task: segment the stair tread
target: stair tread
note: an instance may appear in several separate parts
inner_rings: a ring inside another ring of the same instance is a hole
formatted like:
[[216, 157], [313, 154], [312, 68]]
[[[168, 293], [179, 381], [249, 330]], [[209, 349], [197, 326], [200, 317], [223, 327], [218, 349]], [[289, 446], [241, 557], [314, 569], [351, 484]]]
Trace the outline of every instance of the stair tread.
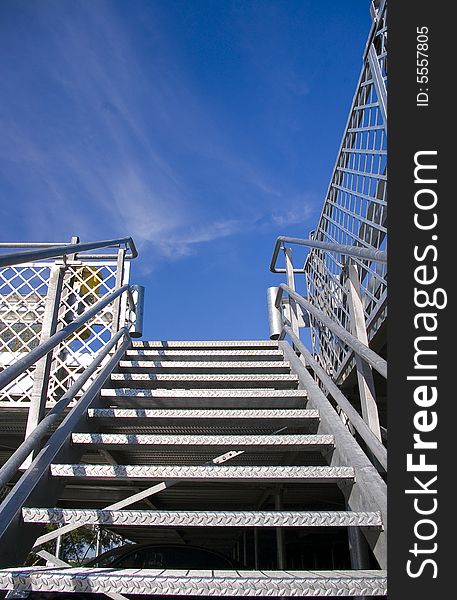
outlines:
[[229, 409], [246, 408], [304, 408], [308, 396], [304, 390], [265, 388], [203, 389], [199, 388], [187, 389], [146, 388], [142, 386], [137, 388], [131, 387], [107, 388], [101, 389], [101, 396], [108, 401], [109, 406], [117, 406], [121, 408], [199, 408]]
[[132, 341], [132, 348], [157, 349], [176, 349], [181, 348], [185, 349], [196, 348], [213, 348], [218, 349], [231, 348], [235, 349], [239, 348], [243, 349], [250, 348], [279, 348], [278, 342], [274, 340], [195, 340], [191, 341], [187, 340], [179, 341], [180, 340], [162, 341], [158, 340], [144, 341]]
[[153, 465], [59, 464], [53, 463], [50, 467], [51, 475], [59, 477], [66, 477], [132, 479], [158, 479], [165, 480], [169, 479], [203, 481], [214, 480], [225, 481], [232, 481], [236, 480], [251, 481], [263, 480], [268, 481], [292, 481], [303, 482], [309, 480], [317, 481], [322, 480], [354, 479], [354, 468], [345, 466], [242, 466], [198, 465]]
[[[355, 483], [356, 468], [349, 466], [329, 466], [324, 455], [336, 445], [334, 435], [319, 433], [319, 410], [305, 409], [307, 394], [299, 377], [275, 340], [206, 340], [200, 341], [134, 341], [101, 390], [101, 407], [87, 409], [87, 417], [107, 420], [92, 422], [88, 430], [71, 433], [74, 454], [57, 454], [47, 473], [66, 489], [60, 501], [65, 506], [116, 506], [130, 491], [174, 486], [164, 502], [160, 496], [157, 510], [114, 510], [87, 508], [22, 508], [22, 515], [29, 528], [35, 523], [76, 526], [87, 525], [117, 526], [119, 534], [131, 533], [131, 540], [157, 540], [168, 530], [179, 537], [181, 527], [195, 544], [221, 532], [208, 530], [225, 526], [223, 543], [230, 547], [232, 528], [278, 527], [313, 528], [317, 535], [329, 534], [316, 528], [337, 527], [378, 528], [382, 538], [383, 522], [377, 503], [355, 504], [356, 510], [319, 510], [345, 507], [342, 491]], [[302, 571], [195, 570], [37, 567], [33, 568], [0, 569], [0, 589], [30, 589], [35, 591], [126, 594], [157, 596], [377, 596], [386, 594], [386, 572], [382, 570]], [[284, 488], [287, 508], [317, 508], [318, 510], [271, 510], [274, 500], [260, 502], [266, 492]], [[262, 505], [270, 510], [254, 510]]]
[[[230, 382], [237, 381], [289, 381], [298, 382], [298, 376], [294, 374], [269, 374], [264, 374], [154, 374], [154, 380], [161, 381], [183, 381], [190, 380], [211, 382], [217, 380]], [[112, 373], [110, 379], [122, 381], [125, 380], [147, 381], [150, 379], [148, 374], [138, 373]]]
[[123, 373], [112, 373], [109, 382], [111, 386], [149, 387], [188, 388], [224, 388], [234, 386], [238, 387], [259, 388], [273, 387], [280, 388], [298, 387], [298, 375], [286, 373], [273, 374], [269, 373], [259, 374], [245, 374], [211, 373], [207, 374], [197, 373], [168, 373], [170, 374], [152, 372], [146, 373], [125, 372]]
[[72, 442], [76, 444], [129, 445], [148, 445], [167, 446], [171, 445], [182, 446], [200, 445], [219, 446], [280, 446], [296, 447], [303, 446], [319, 446], [334, 445], [334, 435], [297, 434], [279, 435], [187, 435], [179, 434], [175, 435], [139, 434], [86, 433], [72, 433]]
[[328, 527], [357, 526], [378, 527], [382, 526], [381, 512], [349, 511], [256, 511], [252, 510], [218, 511], [207, 510], [201, 511], [163, 510], [133, 510], [127, 509], [117, 510], [41, 508], [22, 508], [23, 517], [25, 522], [43, 523], [50, 523], [63, 525], [71, 523], [132, 526], [190, 526], [217, 527], [221, 526], [232, 527], [274, 527], [278, 526], [293, 527]]
[[260, 369], [290, 368], [290, 363], [286, 361], [163, 361], [159, 359], [141, 360], [121, 360], [118, 365], [122, 368], [146, 368], [150, 369], [157, 368], [182, 369], [194, 369], [198, 368], [219, 369], [239, 369], [243, 368]]
[[171, 419], [229, 419], [266, 419], [270, 420], [293, 419], [315, 419], [319, 418], [319, 411], [315, 409], [177, 409], [117, 408], [98, 408], [94, 409], [88, 409], [88, 416], [95, 418], [106, 417], [123, 418], [148, 418], [155, 419], [160, 418]]
[[157, 357], [166, 360], [174, 360], [180, 357], [192, 359], [195, 357], [208, 357], [208, 359], [220, 359], [220, 357], [236, 358], [247, 357], [248, 360], [254, 360], [258, 357], [263, 359], [266, 357], [274, 357], [275, 360], [278, 360], [284, 356], [281, 351], [273, 347], [270, 349], [207, 349], [196, 348], [192, 349], [150, 349], [146, 348], [142, 349], [130, 349], [126, 351], [126, 356], [139, 356], [147, 358], [149, 357], [153, 359]]
[[282, 398], [290, 396], [301, 398], [307, 398], [307, 394], [306, 390], [300, 389], [280, 390], [269, 388], [259, 388], [249, 389], [245, 388], [239, 389], [171, 389], [111, 388], [102, 388], [101, 395], [105, 397], [120, 396], [141, 396], [155, 398], [258, 398]]
[[75, 567], [70, 568], [34, 566], [0, 570], [0, 589], [11, 589], [25, 591], [74, 592], [76, 581], [78, 593], [101, 593], [112, 592], [120, 594], [178, 595], [244, 596], [248, 595], [281, 596], [323, 596], [336, 595], [340, 596], [385, 595], [387, 588], [386, 570], [301, 571], [266, 571], [222, 570], [212, 571], [206, 570], [128, 569]]

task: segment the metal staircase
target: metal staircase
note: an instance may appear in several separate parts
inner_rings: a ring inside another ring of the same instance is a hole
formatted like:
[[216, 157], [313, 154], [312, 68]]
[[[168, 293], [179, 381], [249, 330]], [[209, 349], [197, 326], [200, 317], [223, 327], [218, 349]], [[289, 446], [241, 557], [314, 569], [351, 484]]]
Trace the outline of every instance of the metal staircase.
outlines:
[[[275, 245], [269, 270], [286, 275], [286, 281], [267, 292], [270, 339], [265, 341], [134, 341], [142, 335], [143, 287], [129, 284], [130, 261], [138, 255], [131, 238], [95, 242], [0, 244], [0, 304], [0, 592], [11, 598], [104, 595], [117, 600], [138, 596], [272, 596], [374, 597], [386, 595], [386, 489], [387, 467], [385, 406], [387, 294], [386, 157], [387, 1], [371, 1], [372, 25], [364, 52], [362, 69], [318, 226], [306, 239], [279, 236]], [[60, 540], [82, 526], [118, 533], [123, 540], [139, 544], [135, 562], [71, 566], [59, 554]], [[225, 559], [226, 569], [173, 568], [141, 550], [151, 545], [167, 544], [169, 548], [205, 548]], [[293, 264], [291, 245], [309, 249], [304, 263]], [[306, 286], [304, 293], [296, 290], [296, 274]], [[277, 267], [280, 252], [284, 253], [285, 267]], [[33, 555], [35, 566], [22, 566]]]
[[[46, 485], [42, 494], [32, 493], [22, 511], [23, 528], [46, 523], [72, 528], [90, 524], [111, 528], [133, 541], [152, 543], [167, 540], [210, 548], [235, 557], [233, 571], [169, 570], [165, 568], [71, 568], [57, 565], [4, 568], [0, 571], [0, 587], [5, 590], [45, 592], [104, 593], [116, 598], [120, 595], [271, 596], [376, 596], [386, 594], [386, 572], [376, 566], [375, 556], [385, 568], [384, 528], [385, 484], [317, 386], [307, 387], [308, 372], [287, 341], [260, 341], [188, 342], [133, 342], [110, 375], [79, 427], [70, 433], [71, 447], [62, 449], [50, 463], [46, 478], [62, 485]], [[374, 554], [364, 568], [343, 567], [341, 545], [355, 542], [346, 532], [364, 530]], [[35, 552], [44, 543], [66, 530], [60, 529], [37, 538]], [[59, 489], [60, 500], [52, 502], [51, 489]], [[2, 561], [11, 560], [12, 552], [2, 553]], [[322, 550], [321, 535], [330, 554]]]

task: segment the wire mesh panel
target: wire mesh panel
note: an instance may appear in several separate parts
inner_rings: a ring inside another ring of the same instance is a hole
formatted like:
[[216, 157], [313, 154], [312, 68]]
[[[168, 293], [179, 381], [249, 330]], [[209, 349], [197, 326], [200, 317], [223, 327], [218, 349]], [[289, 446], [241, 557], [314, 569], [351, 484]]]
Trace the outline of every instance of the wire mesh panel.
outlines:
[[[386, 45], [387, 41], [386, 13], [385, 2], [373, 7], [373, 23], [368, 40], [361, 73], [319, 222], [313, 236], [317, 240], [361, 247], [385, 250], [387, 242], [387, 197], [386, 193], [387, 165], [386, 83], [387, 79]], [[339, 323], [346, 329], [350, 330], [350, 318], [347, 304], [344, 277], [345, 260], [357, 266], [368, 333], [370, 340], [386, 316], [387, 268], [385, 264], [352, 258], [348, 259], [327, 251], [314, 249], [309, 254], [305, 264], [305, 274], [309, 300]], [[314, 353], [326, 370], [338, 379], [350, 353], [347, 347], [327, 329], [319, 324], [315, 319], [311, 319], [311, 335]]]
[[[0, 368], [4, 369], [35, 348], [41, 342], [76, 319], [103, 297], [129, 282], [129, 265], [120, 249], [118, 256], [114, 255], [112, 259], [33, 263], [0, 269]], [[22, 374], [1, 391], [0, 401], [30, 403], [34, 396], [42, 393], [41, 385], [46, 385], [47, 404], [53, 404], [68, 390], [78, 376], [91, 362], [95, 354], [109, 341], [112, 336], [127, 319], [126, 300], [124, 295], [112, 302], [55, 348], [52, 354], [49, 376], [44, 383], [36, 380], [37, 369], [35, 365]]]
[[[51, 266], [47, 264], [24, 264], [0, 269], [0, 369], [4, 368], [15, 362], [39, 344], [46, 302]], [[34, 366], [22, 374], [2, 391], [2, 400], [19, 401], [29, 401], [33, 386], [33, 376]]]
[[[118, 303], [114, 301], [104, 308], [94, 317], [58, 346], [54, 351], [49, 382], [48, 397], [51, 402], [61, 397], [74, 382], [77, 377], [91, 362], [95, 354], [109, 341], [113, 332], [118, 330], [119, 310]], [[124, 283], [128, 282], [128, 273], [118, 273], [118, 263], [85, 262], [79, 265], [72, 265], [67, 268], [63, 277], [63, 282], [59, 308], [57, 330], [61, 329], [71, 322], [98, 301]]]

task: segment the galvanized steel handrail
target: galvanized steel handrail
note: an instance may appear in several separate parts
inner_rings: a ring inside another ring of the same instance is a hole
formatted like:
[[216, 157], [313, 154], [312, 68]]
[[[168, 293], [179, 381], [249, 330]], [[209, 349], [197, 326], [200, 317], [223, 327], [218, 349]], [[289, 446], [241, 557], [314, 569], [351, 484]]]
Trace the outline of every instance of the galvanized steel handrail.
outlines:
[[345, 343], [358, 355], [368, 363], [385, 378], [387, 378], [387, 362], [370, 348], [363, 343], [319, 309], [312, 304], [302, 296], [285, 284], [281, 284], [279, 287], [275, 305], [278, 309], [281, 303], [283, 292], [286, 292], [293, 300], [317, 319], [335, 335]]
[[36, 450], [44, 437], [58, 420], [64, 410], [86, 383], [119, 340], [123, 337], [130, 341], [127, 327], [122, 327], [99, 352], [91, 363], [62, 397], [52, 408], [32, 432], [9, 458], [0, 469], [0, 488], [6, 485], [31, 453]]
[[40, 359], [46, 355], [71, 334], [73, 333], [119, 296], [125, 292], [130, 292], [130, 286], [125, 284], [100, 300], [76, 319], [54, 334], [35, 348], [29, 352], [22, 358], [8, 367], [0, 373], [0, 389], [13, 381], [18, 376]]
[[288, 325], [284, 325], [284, 331], [290, 338], [293, 344], [300, 352], [305, 360], [306, 364], [310, 366], [337, 404], [346, 415], [353, 426], [364, 442], [383, 468], [387, 471], [387, 450], [374, 434], [363, 419], [320, 365], [312, 356], [303, 343]]
[[[287, 236], [279, 236], [276, 241], [270, 265], [270, 271], [274, 273], [286, 273], [286, 268], [277, 268], [276, 264], [280, 248], [286, 243], [304, 246], [311, 248], [326, 250], [348, 256], [361, 259], [384, 263], [387, 263], [387, 253], [384, 251], [351, 245], [346, 245], [335, 243], [331, 243], [317, 240], [296, 238]], [[304, 273], [304, 269], [294, 269], [294, 273]]]
[[[21, 263], [38, 261], [53, 258], [63, 257], [73, 254], [77, 254], [81, 252], [103, 248], [118, 247], [124, 245], [129, 247], [130, 253], [125, 256], [125, 258], [132, 259], [137, 257], [138, 253], [132, 238], [130, 237], [86, 243], [74, 243], [55, 245], [55, 243], [45, 244], [25, 243], [20, 245], [16, 243], [12, 244], [4, 243], [0, 243], [0, 248], [13, 248], [20, 247], [35, 248], [28, 250], [0, 255], [0, 268], [21, 264]], [[113, 255], [101, 254], [95, 255], [85, 255], [85, 258], [98, 259], [107, 258], [113, 258]]]
[[[93, 373], [110, 350], [119, 339], [123, 335], [123, 342], [110, 359], [103, 367], [91, 384], [64, 419], [44, 447], [33, 461], [31, 465], [19, 480], [0, 506], [0, 537], [2, 537], [18, 516], [23, 506], [35, 488], [39, 484], [53, 460], [64, 445], [82, 417], [89, 407], [124, 354], [131, 341], [126, 328], [122, 328], [112, 339], [108, 344], [97, 356], [89, 368]], [[41, 430], [25, 449], [29, 450], [36, 448], [45, 432]], [[77, 393], [77, 388], [82, 387], [85, 381], [80, 385], [78, 381], [69, 390], [66, 396], [72, 393], [72, 398]], [[27, 443], [27, 439], [22, 446], [16, 451], [22, 457], [25, 453], [23, 446]], [[60, 414], [71, 399], [67, 399], [60, 406], [59, 412]], [[51, 420], [47, 421], [47, 428], [58, 415]], [[19, 458], [15, 457], [13, 464], [17, 464]], [[12, 470], [9, 466], [6, 475]], [[85, 377], [86, 373], [80, 376]]]

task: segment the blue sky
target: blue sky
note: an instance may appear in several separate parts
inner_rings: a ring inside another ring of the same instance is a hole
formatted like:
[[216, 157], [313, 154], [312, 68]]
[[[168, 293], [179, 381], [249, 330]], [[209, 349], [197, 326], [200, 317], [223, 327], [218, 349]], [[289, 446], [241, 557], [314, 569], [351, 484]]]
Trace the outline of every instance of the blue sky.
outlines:
[[132, 280], [146, 287], [145, 337], [149, 339], [219, 339], [268, 337], [265, 289], [280, 282], [281, 276], [268, 273], [268, 266], [276, 235], [286, 234], [304, 237], [316, 226], [361, 65], [361, 58], [370, 23], [369, 1], [280, 0], [3, 0], [0, 4], [0, 237], [6, 241], [68, 241], [73, 234], [87, 241], [132, 235], [141, 254], [134, 263]]

